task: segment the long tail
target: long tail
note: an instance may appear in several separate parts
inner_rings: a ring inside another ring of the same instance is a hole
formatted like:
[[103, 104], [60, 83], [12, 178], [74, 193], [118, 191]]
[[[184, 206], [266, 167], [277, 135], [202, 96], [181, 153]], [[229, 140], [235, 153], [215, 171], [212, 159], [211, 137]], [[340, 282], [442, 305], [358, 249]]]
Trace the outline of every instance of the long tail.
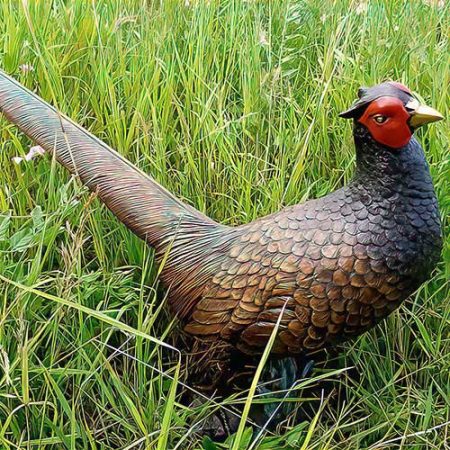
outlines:
[[55, 154], [56, 159], [72, 173], [78, 176], [84, 184], [97, 193], [99, 197], [112, 212], [133, 232], [157, 250], [157, 254], [161, 256], [170, 250], [162, 275], [166, 285], [170, 284], [172, 303], [177, 313], [186, 316], [200, 294], [202, 287], [215, 269], [214, 255], [225, 244], [220, 237], [227, 228], [218, 224], [190, 206], [185, 204], [103, 142], [65, 116], [12, 78], [0, 71], [0, 110], [8, 120], [15, 124], [29, 137], [47, 151]]

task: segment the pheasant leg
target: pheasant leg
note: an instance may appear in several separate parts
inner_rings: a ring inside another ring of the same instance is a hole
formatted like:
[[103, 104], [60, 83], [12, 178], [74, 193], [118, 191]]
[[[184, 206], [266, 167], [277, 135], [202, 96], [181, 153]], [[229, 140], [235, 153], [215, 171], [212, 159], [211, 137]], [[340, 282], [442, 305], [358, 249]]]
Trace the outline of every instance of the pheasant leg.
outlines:
[[[260, 398], [267, 399], [274, 399], [273, 402], [260, 404], [253, 406], [252, 417], [259, 425], [271, 428], [271, 424], [279, 423], [285, 420], [294, 409], [296, 403], [284, 401], [285, 399], [296, 396], [294, 389], [298, 385], [299, 381], [308, 377], [311, 373], [314, 365], [314, 361], [303, 357], [297, 358], [289, 357], [287, 358], [269, 360], [263, 371], [260, 383], [257, 389]], [[280, 401], [275, 400], [280, 398]]]

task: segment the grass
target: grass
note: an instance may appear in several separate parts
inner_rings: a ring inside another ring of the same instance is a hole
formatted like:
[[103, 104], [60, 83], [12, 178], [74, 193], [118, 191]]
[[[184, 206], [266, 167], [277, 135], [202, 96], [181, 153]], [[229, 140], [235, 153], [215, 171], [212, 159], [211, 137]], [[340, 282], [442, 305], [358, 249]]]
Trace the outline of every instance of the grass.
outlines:
[[[355, 99], [356, 88], [389, 79], [403, 81], [448, 118], [450, 114], [450, 6], [438, 1], [256, 1], [71, 1], [3, 0], [0, 5], [0, 66], [148, 172], [178, 196], [223, 223], [238, 224], [336, 189], [352, 177], [354, 161], [350, 124], [336, 116]], [[178, 400], [187, 376], [180, 368], [180, 354], [172, 347], [177, 328], [166, 310], [164, 292], [159, 286], [152, 251], [125, 229], [95, 198], [46, 157], [15, 165], [10, 158], [25, 155], [32, 144], [2, 118], [0, 126], [0, 449], [218, 449], [449, 449], [450, 433], [450, 269], [449, 220], [450, 136], [448, 119], [419, 133], [427, 153], [440, 203], [446, 241], [443, 259], [432, 278], [407, 303], [374, 330], [345, 345], [315, 370], [314, 390], [299, 390], [300, 417], [275, 433], [252, 431], [249, 426], [225, 444], [216, 444], [196, 434], [196, 424], [218, 407], [226, 407], [244, 397], [187, 409]]]

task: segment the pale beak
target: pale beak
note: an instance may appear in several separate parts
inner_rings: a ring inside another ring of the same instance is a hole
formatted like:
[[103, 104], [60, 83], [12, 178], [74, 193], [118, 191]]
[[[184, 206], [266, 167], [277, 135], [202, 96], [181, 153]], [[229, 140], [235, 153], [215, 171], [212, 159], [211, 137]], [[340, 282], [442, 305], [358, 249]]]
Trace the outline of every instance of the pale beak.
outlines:
[[425, 105], [420, 105], [416, 98], [406, 104], [406, 108], [410, 110], [411, 117], [409, 121], [409, 125], [414, 129], [415, 129], [425, 124], [434, 122], [444, 119], [443, 115], [436, 110], [432, 108]]

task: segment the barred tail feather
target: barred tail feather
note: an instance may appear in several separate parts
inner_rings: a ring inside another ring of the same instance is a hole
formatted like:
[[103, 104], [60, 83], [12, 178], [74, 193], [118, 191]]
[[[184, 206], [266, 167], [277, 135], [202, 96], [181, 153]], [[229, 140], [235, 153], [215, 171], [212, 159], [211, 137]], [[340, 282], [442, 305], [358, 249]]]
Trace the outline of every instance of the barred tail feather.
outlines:
[[55, 154], [56, 159], [72, 173], [77, 175], [86, 186], [97, 193], [102, 202], [134, 233], [156, 248], [158, 255], [162, 256], [170, 249], [162, 275], [164, 283], [172, 286], [171, 296], [175, 311], [182, 315], [187, 315], [197, 298], [206, 280], [216, 267], [214, 254], [227, 244], [220, 237], [227, 228], [218, 224], [190, 206], [185, 204], [107, 145], [20, 84], [12, 78], [0, 71], [0, 110], [8, 120], [16, 125], [30, 138], [46, 150]]

